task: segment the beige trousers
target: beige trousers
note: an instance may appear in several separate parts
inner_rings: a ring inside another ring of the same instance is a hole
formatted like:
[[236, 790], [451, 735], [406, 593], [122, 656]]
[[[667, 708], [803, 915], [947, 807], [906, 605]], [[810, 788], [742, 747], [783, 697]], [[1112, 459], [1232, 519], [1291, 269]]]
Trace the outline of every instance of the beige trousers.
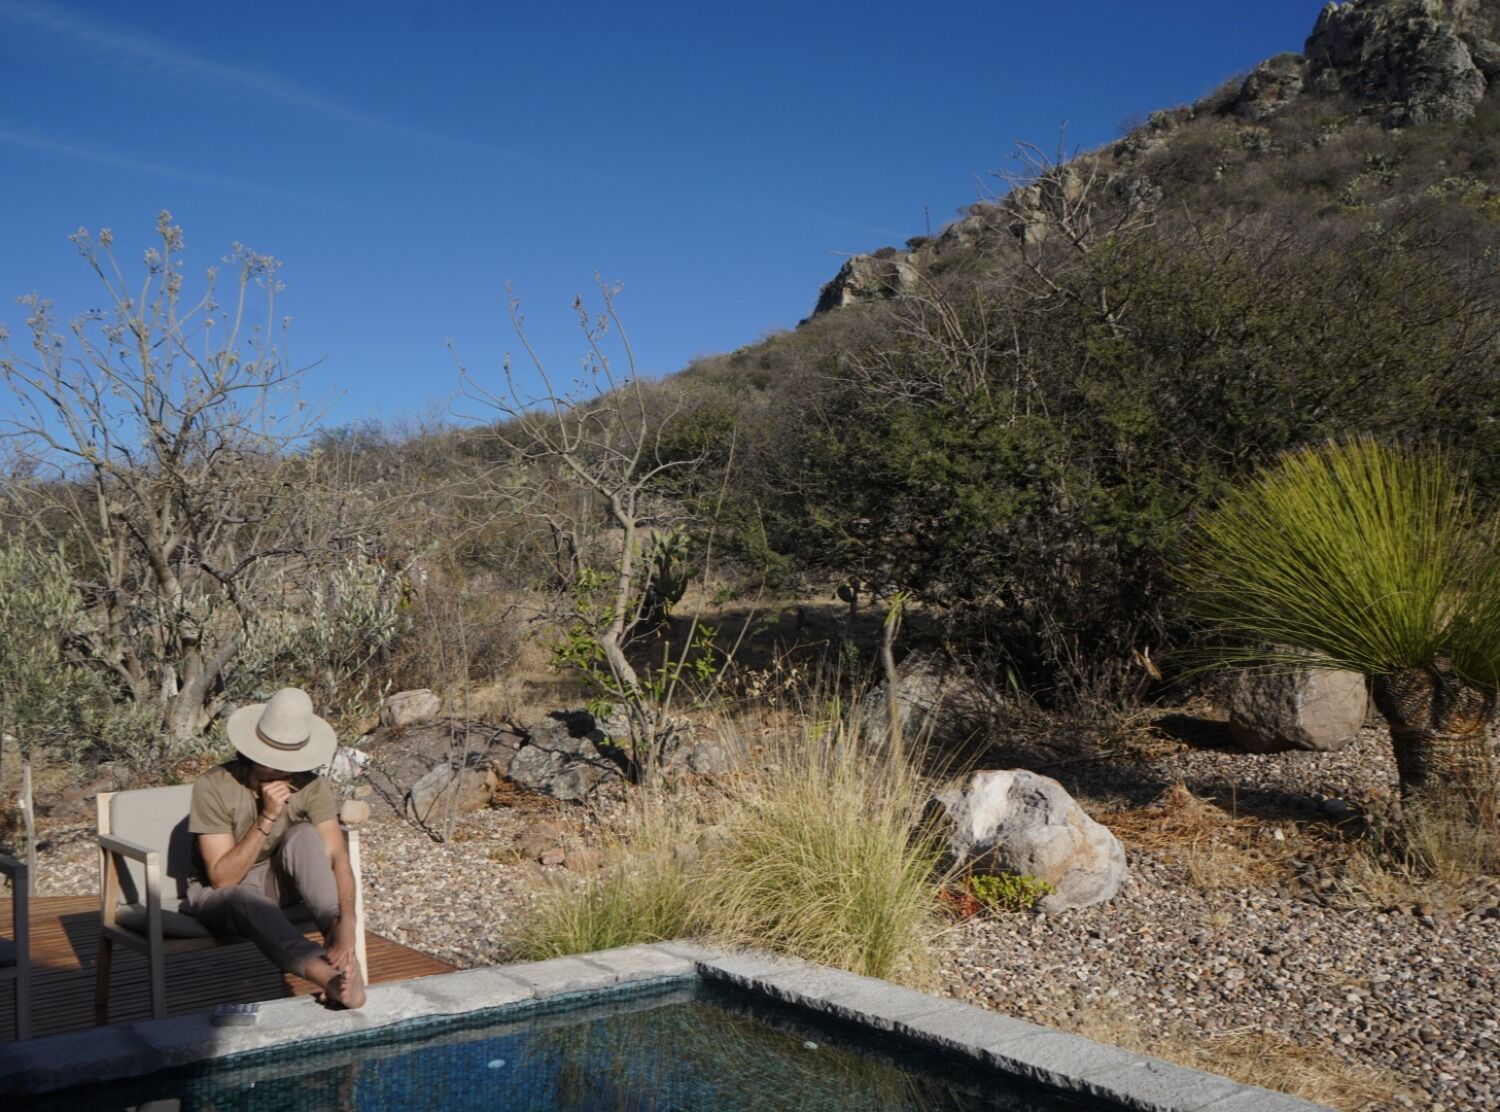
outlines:
[[187, 894], [194, 917], [212, 930], [233, 933], [253, 941], [271, 962], [286, 971], [301, 976], [310, 958], [323, 955], [325, 949], [304, 936], [283, 910], [301, 902], [318, 925], [326, 941], [339, 914], [337, 888], [327, 847], [315, 826], [307, 821], [291, 824], [272, 857], [253, 866], [239, 884], [214, 889], [194, 881]]

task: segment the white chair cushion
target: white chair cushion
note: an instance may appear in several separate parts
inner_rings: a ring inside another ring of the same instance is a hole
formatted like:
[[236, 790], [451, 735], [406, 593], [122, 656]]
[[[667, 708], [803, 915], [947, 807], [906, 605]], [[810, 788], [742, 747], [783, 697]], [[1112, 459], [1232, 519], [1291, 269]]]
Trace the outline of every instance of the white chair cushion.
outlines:
[[[192, 870], [193, 839], [188, 830], [188, 818], [193, 788], [191, 784], [119, 792], [110, 801], [110, 832], [114, 836], [162, 854], [162, 907], [172, 906], [186, 894]], [[145, 904], [145, 866], [126, 858], [126, 876], [122, 877], [121, 904]]]

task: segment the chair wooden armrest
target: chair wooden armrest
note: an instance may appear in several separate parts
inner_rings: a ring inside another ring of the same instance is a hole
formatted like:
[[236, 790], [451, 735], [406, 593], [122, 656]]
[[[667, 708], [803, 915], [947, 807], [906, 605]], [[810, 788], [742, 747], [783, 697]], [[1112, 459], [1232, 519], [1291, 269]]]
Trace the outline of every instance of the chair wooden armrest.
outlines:
[[15, 859], [0, 853], [0, 872], [11, 879], [13, 918], [13, 939], [16, 949], [14, 969], [7, 971], [7, 975], [15, 979], [15, 1022], [17, 1040], [30, 1037], [30, 979], [28, 866]]
[[162, 937], [161, 906], [161, 853], [136, 843], [101, 832], [97, 837], [101, 858], [101, 923], [103, 927], [116, 927], [120, 887], [120, 868], [117, 858], [124, 857], [140, 862], [144, 866], [146, 883], [145, 902], [147, 910], [149, 938], [156, 939]]
[[347, 840], [349, 859], [355, 887], [356, 955], [363, 976], [367, 979], [370, 975], [366, 951], [366, 925], [363, 894], [361, 842], [358, 826], [369, 819], [371, 811], [369, 804], [363, 801], [350, 799], [344, 802], [340, 809], [339, 818]]
[[144, 864], [148, 863], [153, 856], [159, 860], [160, 856], [159, 852], [151, 850], [139, 844], [113, 836], [100, 834], [96, 838], [102, 850], [131, 858]]

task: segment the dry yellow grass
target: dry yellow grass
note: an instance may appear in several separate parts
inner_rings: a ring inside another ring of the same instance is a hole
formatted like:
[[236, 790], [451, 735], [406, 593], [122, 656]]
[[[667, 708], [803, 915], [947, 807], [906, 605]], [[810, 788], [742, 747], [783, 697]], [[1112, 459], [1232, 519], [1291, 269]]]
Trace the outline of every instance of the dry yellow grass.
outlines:
[[922, 985], [932, 976], [930, 943], [937, 930], [937, 848], [931, 841], [911, 837], [927, 795], [907, 759], [863, 738], [839, 717], [804, 715], [791, 732], [754, 718], [716, 724], [749, 759], [717, 785], [664, 782], [638, 787], [618, 825], [622, 844], [599, 874], [543, 892], [516, 940], [517, 951], [529, 957], [545, 957], [676, 937], [700, 937], [726, 944], [765, 947], [867, 975]]
[[1095, 817], [1115, 833], [1128, 848], [1150, 851], [1183, 867], [1192, 886], [1203, 890], [1271, 887], [1292, 875], [1292, 858], [1302, 836], [1296, 828], [1282, 828], [1282, 839], [1270, 838], [1268, 825], [1261, 821], [1233, 816], [1212, 803], [1195, 796], [1181, 783], [1171, 786], [1155, 803], [1141, 808], [1109, 810]]
[[1249, 1029], [1205, 1033], [1178, 1027], [1165, 1032], [1146, 1029], [1116, 1002], [1092, 1002], [1076, 1011], [1076, 1018], [1063, 1024], [1086, 1037], [1193, 1068], [1227, 1076], [1238, 1081], [1280, 1091], [1349, 1112], [1390, 1107], [1404, 1089], [1396, 1075], [1369, 1065], [1350, 1063], [1321, 1046], [1301, 1043], [1275, 1033]]

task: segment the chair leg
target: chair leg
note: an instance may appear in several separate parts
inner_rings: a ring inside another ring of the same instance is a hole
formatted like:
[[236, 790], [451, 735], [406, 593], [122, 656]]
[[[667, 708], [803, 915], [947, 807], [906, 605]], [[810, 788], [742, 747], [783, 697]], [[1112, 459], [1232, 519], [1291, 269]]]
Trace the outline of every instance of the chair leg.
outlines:
[[166, 1018], [166, 998], [164, 972], [164, 956], [161, 936], [152, 937], [149, 956], [150, 972], [150, 987], [152, 1015], [155, 1019]]
[[16, 982], [16, 1040], [25, 1040], [31, 1038], [31, 975], [27, 958], [23, 955]]
[[111, 968], [114, 943], [113, 939], [101, 935], [96, 964], [95, 1019], [96, 1025], [107, 1025], [109, 1021], [109, 999]]

